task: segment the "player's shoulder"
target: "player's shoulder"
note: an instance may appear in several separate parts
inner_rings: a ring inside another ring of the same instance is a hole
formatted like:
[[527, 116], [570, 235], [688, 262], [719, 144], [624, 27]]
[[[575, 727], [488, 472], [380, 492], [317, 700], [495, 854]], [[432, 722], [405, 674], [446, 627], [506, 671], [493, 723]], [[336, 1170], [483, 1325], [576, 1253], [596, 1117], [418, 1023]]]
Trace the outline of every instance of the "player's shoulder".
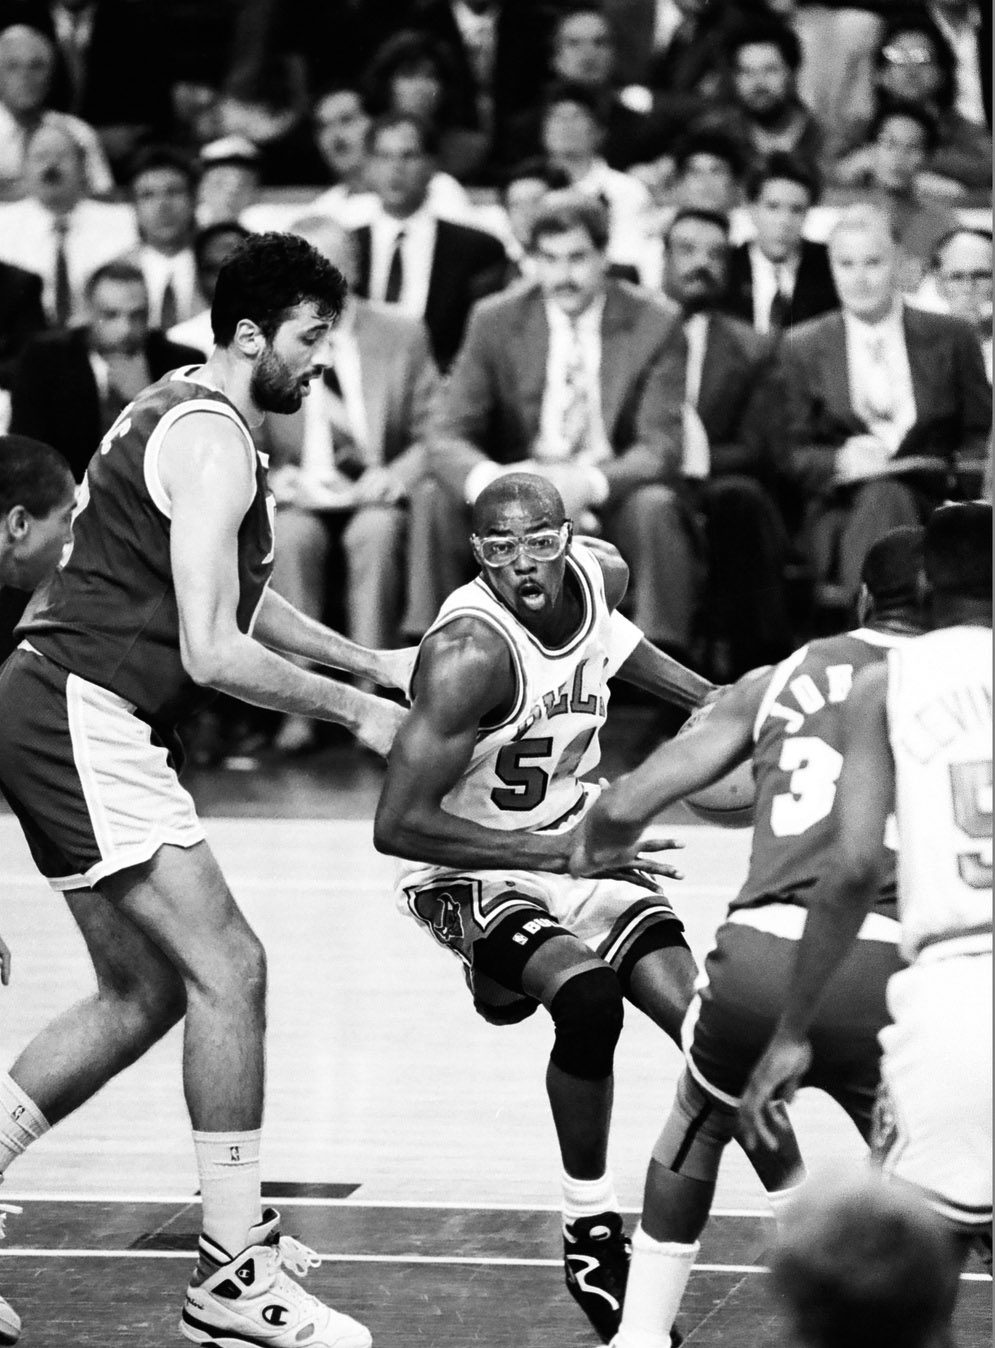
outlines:
[[616, 547], [605, 540], [590, 536], [579, 536], [575, 543], [574, 555], [588, 555], [601, 571], [604, 584], [606, 601], [610, 609], [615, 609], [625, 595], [629, 580], [629, 568]]
[[517, 664], [509, 635], [482, 614], [463, 613], [453, 617], [429, 631], [421, 642], [411, 680], [411, 693], [414, 704], [430, 702], [434, 705], [445, 703], [454, 713], [468, 707], [482, 713], [509, 697], [517, 686]]

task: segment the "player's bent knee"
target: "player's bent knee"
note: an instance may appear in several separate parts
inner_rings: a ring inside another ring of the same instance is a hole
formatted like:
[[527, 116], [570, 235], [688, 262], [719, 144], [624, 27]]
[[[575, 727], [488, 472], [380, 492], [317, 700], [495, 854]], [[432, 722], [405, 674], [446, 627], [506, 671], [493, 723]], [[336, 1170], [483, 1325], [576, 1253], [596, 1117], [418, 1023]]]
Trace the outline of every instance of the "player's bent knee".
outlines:
[[550, 1013], [554, 1021], [555, 1037], [550, 1061], [565, 1073], [586, 1080], [602, 1080], [612, 1074], [615, 1048], [622, 1029], [624, 1010], [621, 989], [615, 971], [606, 966], [599, 968], [589, 968], [569, 978], [556, 993], [550, 1004]]
[[686, 1069], [678, 1082], [677, 1093], [671, 1111], [653, 1151], [653, 1159], [665, 1168], [688, 1179], [709, 1182], [717, 1176], [723, 1151], [735, 1134], [737, 1117], [734, 1112], [718, 1103], [701, 1089]]

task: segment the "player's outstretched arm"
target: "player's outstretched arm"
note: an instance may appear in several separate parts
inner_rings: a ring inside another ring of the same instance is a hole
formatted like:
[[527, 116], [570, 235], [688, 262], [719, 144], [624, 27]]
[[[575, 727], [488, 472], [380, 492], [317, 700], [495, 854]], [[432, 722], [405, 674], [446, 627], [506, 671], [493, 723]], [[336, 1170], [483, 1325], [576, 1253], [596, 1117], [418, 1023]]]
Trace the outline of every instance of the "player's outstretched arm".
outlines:
[[834, 805], [835, 844], [830, 861], [812, 897], [783, 1011], [769, 1047], [754, 1069], [742, 1099], [740, 1121], [748, 1144], [758, 1138], [767, 1143], [777, 1135], [778, 1119], [775, 1101], [791, 1099], [810, 1064], [807, 1034], [831, 979], [852, 947], [877, 891], [882, 868], [886, 820], [894, 805], [894, 766], [887, 733], [886, 710], [887, 666], [878, 663], [859, 673], [844, 709], [844, 759]]
[[586, 816], [578, 831], [580, 840], [571, 860], [571, 874], [590, 875], [632, 859], [640, 850], [640, 839], [645, 828], [661, 809], [714, 782], [748, 756], [752, 748], [752, 729], [767, 680], [747, 675], [694, 718], [680, 735], [662, 745], [643, 763], [608, 787]]
[[299, 656], [328, 667], [351, 673], [385, 687], [396, 687], [406, 691], [417, 652], [415, 647], [402, 650], [374, 650], [355, 643], [328, 627], [304, 615], [280, 595], [267, 588], [254, 627], [253, 636], [267, 646], [283, 654]]
[[709, 695], [715, 692], [716, 686], [659, 649], [640, 634], [640, 639], [631, 653], [617, 670], [616, 677], [647, 691], [664, 701], [689, 710], [700, 706]]
[[171, 506], [171, 562], [179, 615], [181, 660], [192, 680], [259, 706], [340, 723], [375, 750], [386, 754], [405, 712], [397, 706], [295, 666], [238, 629], [236, 618], [239, 589], [237, 566], [237, 534], [254, 490], [254, 476], [244, 438], [238, 428], [220, 416], [205, 413], [186, 416], [167, 433], [159, 458], [159, 474]]
[[444, 810], [443, 802], [470, 764], [480, 724], [513, 702], [516, 690], [510, 653], [503, 639], [492, 629], [472, 619], [461, 619], [428, 637], [422, 644], [413, 706], [391, 752], [374, 825], [374, 844], [380, 851], [414, 860], [472, 870], [506, 865], [565, 872], [570, 844], [564, 838], [496, 830]]

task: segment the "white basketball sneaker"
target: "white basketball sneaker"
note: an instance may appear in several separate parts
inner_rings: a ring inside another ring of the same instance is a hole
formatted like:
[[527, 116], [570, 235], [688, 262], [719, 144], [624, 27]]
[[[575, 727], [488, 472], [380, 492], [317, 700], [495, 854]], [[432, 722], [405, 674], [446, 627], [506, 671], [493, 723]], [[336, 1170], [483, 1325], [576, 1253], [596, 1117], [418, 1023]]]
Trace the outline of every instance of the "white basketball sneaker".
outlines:
[[[0, 1296], [0, 1345], [13, 1345], [18, 1341], [21, 1331], [21, 1319], [4, 1298]], [[7, 1214], [18, 1214], [22, 1213], [22, 1208], [16, 1205], [0, 1203], [0, 1240], [6, 1236], [5, 1225]]]
[[[321, 1263], [313, 1251], [292, 1238], [279, 1236], [279, 1214], [273, 1209], [264, 1210], [262, 1221], [250, 1231], [251, 1244], [234, 1258], [204, 1234], [199, 1241], [200, 1264], [188, 1289], [179, 1327], [187, 1339], [210, 1348], [244, 1348], [248, 1345], [263, 1345], [267, 1348], [371, 1348], [372, 1336], [362, 1324], [322, 1303], [282, 1272], [284, 1264], [300, 1277]], [[205, 1277], [200, 1270], [209, 1269]]]

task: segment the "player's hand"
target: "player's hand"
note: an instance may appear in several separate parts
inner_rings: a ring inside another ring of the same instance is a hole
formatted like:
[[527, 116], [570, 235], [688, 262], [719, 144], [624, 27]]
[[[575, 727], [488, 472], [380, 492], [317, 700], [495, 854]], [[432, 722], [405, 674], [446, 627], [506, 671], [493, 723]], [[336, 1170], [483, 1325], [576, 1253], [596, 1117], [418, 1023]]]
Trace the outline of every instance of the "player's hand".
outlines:
[[401, 501], [405, 495], [405, 489], [398, 477], [388, 467], [369, 467], [355, 483], [353, 489], [354, 502], [356, 506], [371, 505], [393, 505]]
[[783, 1133], [783, 1106], [792, 1100], [812, 1061], [812, 1050], [807, 1040], [777, 1033], [754, 1068], [741, 1099], [739, 1119], [743, 1140], [747, 1147], [756, 1146], [758, 1142], [772, 1149], [776, 1148]]
[[360, 711], [354, 727], [356, 738], [365, 746], [385, 758], [389, 753], [400, 726], [408, 713], [406, 708], [370, 694], [357, 694], [361, 699]]
[[570, 874], [578, 878], [588, 878], [614, 873], [624, 866], [636, 866], [641, 871], [671, 879], [684, 879], [683, 872], [659, 859], [659, 853], [682, 848], [684, 844], [671, 838], [653, 834], [644, 834], [641, 828], [630, 838], [607, 842], [595, 838], [586, 827], [586, 818], [575, 831], [575, 839], [568, 865]]
[[8, 987], [10, 980], [12, 956], [9, 948], [4, 941], [0, 937], [0, 984]]
[[412, 673], [418, 653], [418, 647], [408, 647], [396, 650], [384, 650], [377, 653], [378, 661], [378, 671], [375, 680], [383, 687], [395, 687], [407, 695]]

